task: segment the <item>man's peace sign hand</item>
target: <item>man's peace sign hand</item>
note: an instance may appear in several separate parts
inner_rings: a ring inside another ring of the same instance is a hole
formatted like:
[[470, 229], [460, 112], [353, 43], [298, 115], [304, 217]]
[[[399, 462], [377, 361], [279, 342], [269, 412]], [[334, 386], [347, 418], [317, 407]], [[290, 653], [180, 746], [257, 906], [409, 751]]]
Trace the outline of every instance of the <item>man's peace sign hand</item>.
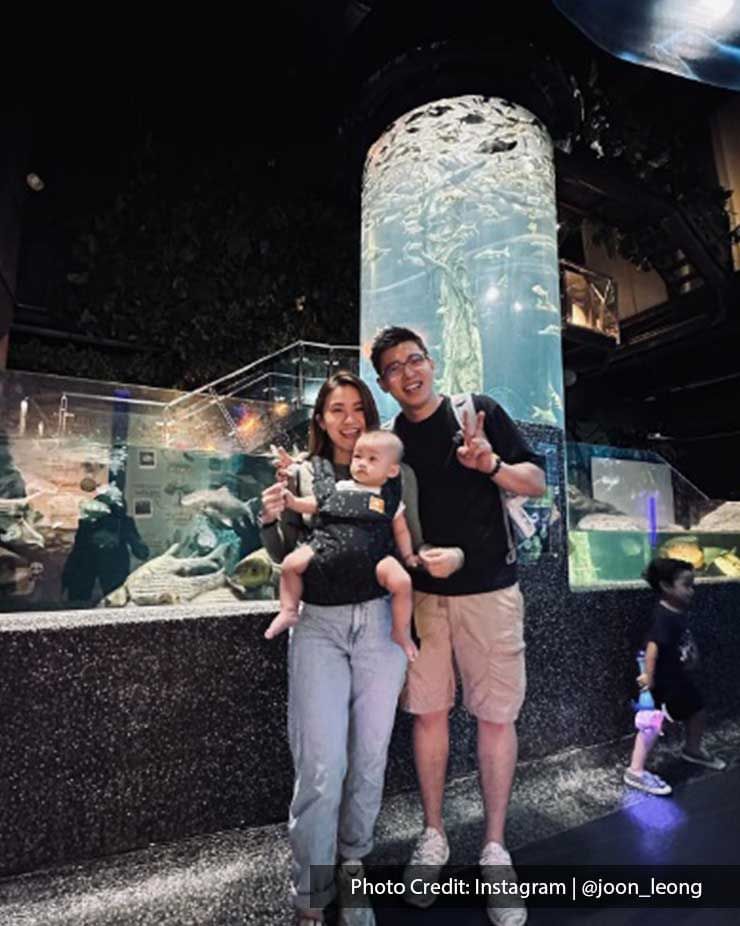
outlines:
[[492, 471], [496, 463], [495, 455], [484, 431], [485, 414], [482, 410], [477, 413], [475, 422], [470, 422], [467, 412], [463, 412], [463, 444], [457, 450], [458, 461], [465, 467], [488, 474]]

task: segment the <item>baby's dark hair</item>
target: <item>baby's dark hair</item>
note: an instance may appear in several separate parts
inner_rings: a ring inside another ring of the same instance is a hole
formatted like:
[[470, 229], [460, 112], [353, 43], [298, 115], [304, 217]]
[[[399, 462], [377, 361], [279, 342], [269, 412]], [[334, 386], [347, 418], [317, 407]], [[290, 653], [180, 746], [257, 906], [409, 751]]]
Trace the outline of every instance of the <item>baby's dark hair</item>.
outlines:
[[643, 578], [657, 594], [661, 592], [661, 583], [666, 583], [672, 586], [675, 582], [679, 574], [686, 571], [693, 571], [693, 567], [691, 563], [679, 559], [667, 558], [655, 558], [648, 566], [643, 573]]

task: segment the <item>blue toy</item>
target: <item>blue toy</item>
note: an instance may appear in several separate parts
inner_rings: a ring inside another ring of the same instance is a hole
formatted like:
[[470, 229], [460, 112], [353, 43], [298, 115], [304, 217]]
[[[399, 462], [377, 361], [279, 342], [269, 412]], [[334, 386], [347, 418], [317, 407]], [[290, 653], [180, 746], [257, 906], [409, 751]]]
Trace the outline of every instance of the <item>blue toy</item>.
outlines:
[[[631, 702], [635, 711], [635, 726], [637, 730], [656, 729], [660, 734], [664, 716], [663, 711], [656, 708], [655, 702], [649, 689], [645, 688], [640, 690], [637, 701]], [[637, 655], [637, 661], [640, 675], [645, 673], [645, 653], [642, 649]]]

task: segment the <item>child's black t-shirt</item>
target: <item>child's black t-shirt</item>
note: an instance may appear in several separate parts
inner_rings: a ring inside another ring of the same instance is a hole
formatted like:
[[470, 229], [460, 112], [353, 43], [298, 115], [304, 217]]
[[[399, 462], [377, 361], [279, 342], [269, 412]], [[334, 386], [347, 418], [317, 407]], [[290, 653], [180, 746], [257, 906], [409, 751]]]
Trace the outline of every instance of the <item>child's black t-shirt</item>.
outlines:
[[685, 680], [687, 671], [695, 666], [698, 656], [696, 646], [688, 626], [688, 613], [672, 611], [660, 602], [655, 607], [652, 625], [645, 642], [655, 642], [658, 647], [658, 653], [653, 682], [653, 689], [665, 690], [675, 688]]

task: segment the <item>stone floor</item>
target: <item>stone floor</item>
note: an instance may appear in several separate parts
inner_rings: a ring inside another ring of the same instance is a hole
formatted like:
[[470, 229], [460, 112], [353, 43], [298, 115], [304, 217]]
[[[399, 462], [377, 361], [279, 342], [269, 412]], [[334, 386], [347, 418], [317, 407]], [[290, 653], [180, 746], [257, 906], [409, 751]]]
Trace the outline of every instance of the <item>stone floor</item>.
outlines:
[[[225, 832], [103, 859], [87, 864], [0, 881], [0, 926], [233, 926], [240, 923], [279, 926], [293, 922], [287, 901], [289, 854], [285, 824], [249, 830]], [[620, 810], [631, 810], [648, 801], [672, 802], [673, 798], [654, 798], [624, 788], [620, 778], [632, 743], [628, 739], [612, 744], [563, 752], [545, 759], [520, 764], [509, 814], [507, 840], [516, 857], [557, 842], [551, 838]], [[482, 831], [482, 809], [474, 775], [451, 782], [447, 790], [445, 812], [453, 859], [456, 864], [476, 864]], [[373, 859], [384, 864], [402, 864], [422, 823], [417, 796], [410, 793], [395, 796], [385, 803], [379, 822]], [[684, 764], [679, 758], [679, 739], [669, 732], [656, 753], [654, 767], [676, 787], [678, 796], [715, 773]], [[729, 772], [740, 767], [740, 720], [724, 720], [707, 733], [707, 746], [729, 760]], [[442, 924], [441, 910], [424, 916]], [[409, 912], [408, 922], [422, 922], [419, 914]]]

